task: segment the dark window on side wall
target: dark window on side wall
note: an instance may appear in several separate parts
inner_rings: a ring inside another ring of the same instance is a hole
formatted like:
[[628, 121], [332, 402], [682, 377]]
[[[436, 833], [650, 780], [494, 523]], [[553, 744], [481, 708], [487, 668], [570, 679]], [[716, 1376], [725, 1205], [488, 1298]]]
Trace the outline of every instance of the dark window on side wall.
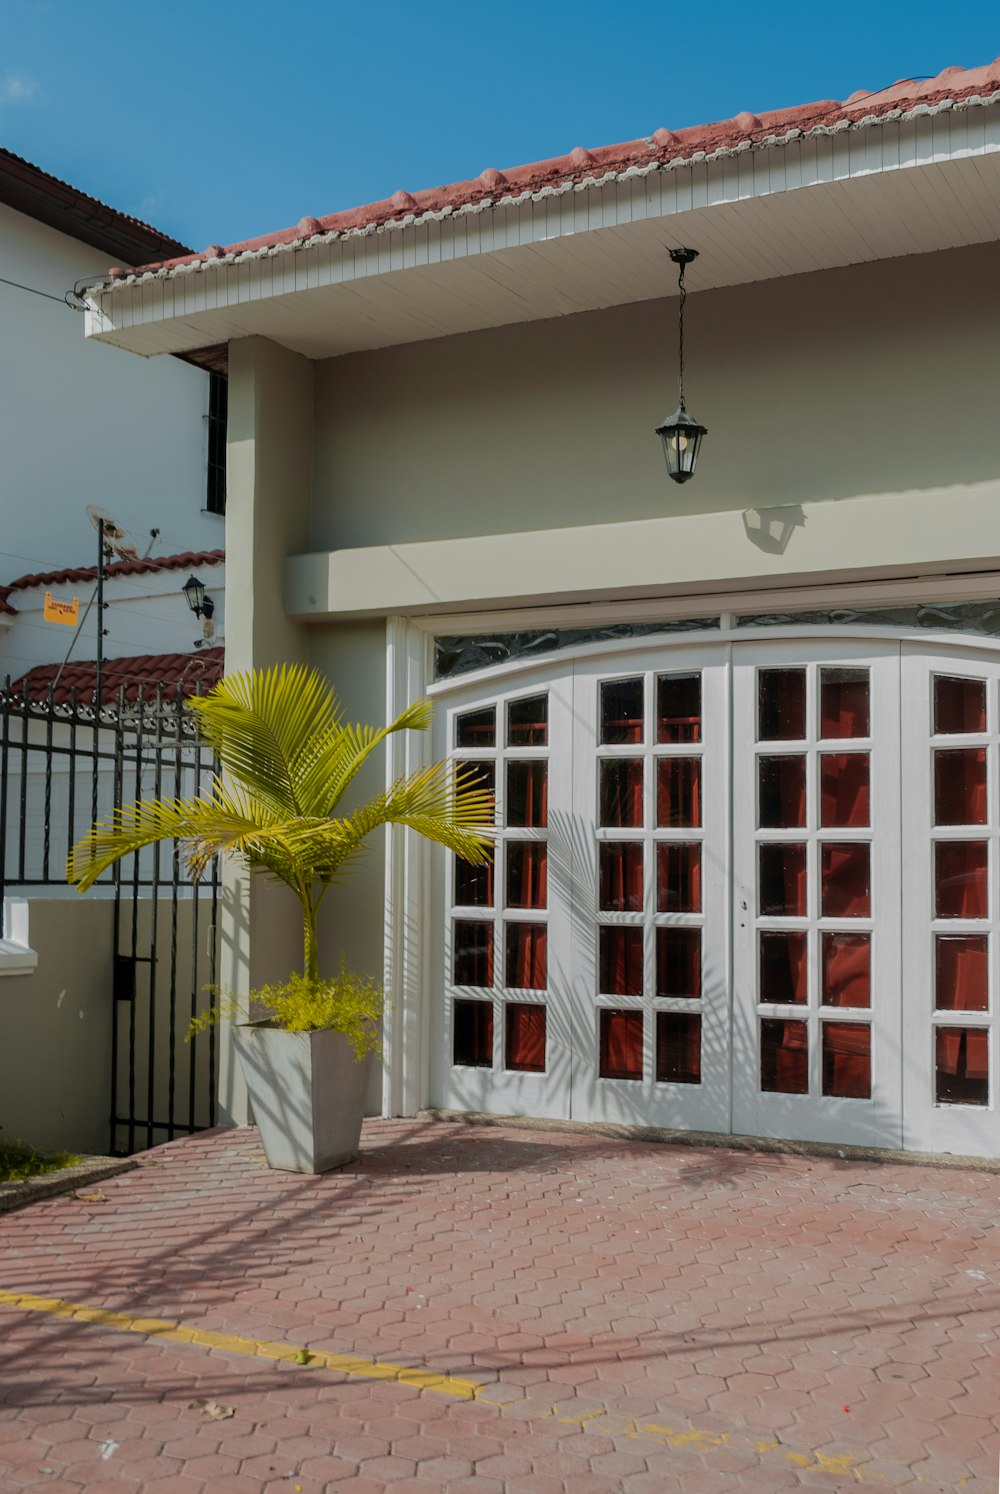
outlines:
[[226, 459], [227, 437], [228, 380], [225, 375], [213, 372], [209, 376], [207, 487], [206, 506], [209, 512], [223, 515], [226, 511]]

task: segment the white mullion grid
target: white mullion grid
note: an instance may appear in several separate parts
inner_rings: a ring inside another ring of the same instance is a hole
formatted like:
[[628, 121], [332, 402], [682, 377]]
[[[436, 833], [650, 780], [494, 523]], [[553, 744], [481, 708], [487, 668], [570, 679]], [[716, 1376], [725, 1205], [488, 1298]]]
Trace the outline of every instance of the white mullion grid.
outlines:
[[[465, 999], [491, 1003], [493, 1011], [494, 1072], [496, 1067], [498, 1016], [497, 982], [500, 938], [498, 932], [497, 904], [500, 874], [499, 859], [494, 853], [493, 904], [477, 905], [460, 905], [455, 900], [456, 857], [453, 852], [450, 858], [448, 895], [445, 903], [449, 910], [446, 937], [446, 990], [450, 1007], [447, 1031], [450, 1048], [448, 1064], [454, 1066], [454, 1001]], [[449, 758], [452, 763], [475, 763], [492, 764], [494, 768], [495, 823], [498, 828], [503, 825], [505, 784], [502, 780], [502, 732], [504, 728], [502, 703], [488, 700], [454, 711], [449, 726]], [[454, 979], [455, 957], [455, 925], [457, 921], [489, 923], [493, 929], [493, 987], [465, 986], [457, 984]], [[454, 745], [459, 721], [463, 716], [480, 712], [492, 707], [495, 713], [495, 747], [462, 747]], [[499, 832], [493, 845], [499, 846]]]
[[[512, 842], [531, 842], [548, 846], [550, 841], [549, 827], [510, 826], [503, 815], [497, 841], [498, 856], [495, 872], [494, 994], [494, 1067], [497, 1072], [506, 1072], [505, 1037], [505, 1004], [512, 1003], [550, 1005], [549, 961], [551, 957], [550, 938], [546, 939], [546, 984], [544, 988], [506, 987], [506, 933], [508, 923], [530, 923], [548, 927], [551, 892], [547, 865], [546, 907], [542, 909], [509, 907], [507, 903], [507, 847]], [[497, 720], [497, 777], [503, 779], [504, 802], [506, 806], [507, 764], [511, 761], [541, 761], [546, 763], [546, 800], [550, 799], [551, 779], [552, 720], [550, 690], [534, 688], [499, 702]], [[512, 704], [537, 697], [546, 701], [546, 746], [508, 745], [508, 711]], [[551, 1061], [547, 1053], [546, 1070]]]
[[[756, 1045], [757, 1060], [756, 1087], [760, 1089], [762, 1050], [760, 1027], [762, 1019], [805, 1022], [807, 1028], [810, 1094], [817, 1095], [816, 1070], [818, 983], [815, 948], [817, 941], [814, 912], [819, 907], [818, 794], [814, 788], [818, 773], [815, 750], [818, 730], [818, 691], [815, 665], [761, 665], [756, 668], [753, 700], [755, 752], [754, 792], [755, 800], [753, 811], [755, 829], [753, 978], [756, 1001], [757, 1024]], [[766, 1002], [760, 988], [761, 934], [770, 932], [805, 932], [807, 943], [806, 1004]], [[765, 844], [804, 844], [806, 849], [806, 915], [761, 914], [760, 845]], [[806, 827], [760, 827], [760, 761], [767, 757], [805, 757], [805, 785]], [[762, 672], [804, 673], [806, 686], [805, 715], [805, 738], [762, 739], [759, 733], [760, 685]]]
[[[810, 1064], [810, 1082], [816, 1097], [822, 1099], [822, 1056], [823, 1026], [828, 1021], [853, 1023], [869, 1027], [871, 1092], [876, 1093], [877, 1067], [883, 1060], [876, 1051], [873, 1015], [879, 996], [876, 986], [879, 969], [875, 948], [879, 902], [889, 891], [878, 886], [875, 844], [882, 807], [877, 803], [875, 760], [876, 745], [875, 696], [870, 665], [853, 662], [847, 665], [817, 663], [809, 667], [814, 676], [809, 726], [814, 741], [810, 754], [807, 816], [815, 825], [817, 843], [814, 855], [815, 869], [815, 901], [809, 905], [816, 910], [810, 921], [813, 946], [809, 956], [810, 1027], [815, 1026], [815, 1053]], [[821, 843], [847, 843], [852, 841], [869, 844], [869, 917], [848, 918], [822, 915]], [[854, 827], [821, 826], [821, 755], [866, 754], [869, 768], [869, 825]], [[866, 934], [869, 939], [870, 976], [868, 1008], [823, 1006], [822, 995], [823, 934], [827, 933]], [[825, 668], [865, 668], [868, 684], [869, 712], [869, 733], [867, 737], [821, 738], [821, 670]]]
[[[649, 849], [646, 854], [650, 867], [647, 921], [650, 931], [647, 942], [651, 948], [647, 1008], [651, 1014], [652, 1081], [655, 1085], [656, 1026], [658, 1012], [703, 1015], [705, 1000], [705, 942], [708, 871], [705, 853], [705, 798], [708, 787], [705, 770], [705, 686], [703, 669], [675, 671], [663, 669], [652, 673], [649, 691], [648, 730], [651, 760]], [[696, 928], [700, 931], [699, 954], [700, 996], [659, 996], [656, 990], [656, 943], [658, 928]], [[657, 743], [657, 682], [659, 675], [678, 673], [698, 673], [701, 727], [698, 742]], [[699, 871], [701, 890], [701, 907], [699, 912], [657, 912], [658, 848], [660, 844], [697, 844], [699, 848]], [[656, 826], [656, 811], [658, 796], [658, 762], [669, 758], [697, 758], [699, 762], [699, 800], [700, 820], [697, 826]]]
[[[594, 827], [597, 855], [596, 895], [594, 913], [597, 935], [593, 999], [594, 1065], [597, 1072], [600, 1064], [600, 1010], [635, 1010], [643, 1013], [643, 1089], [650, 1087], [654, 1070], [655, 1037], [651, 1032], [647, 1014], [651, 1009], [650, 993], [655, 974], [655, 954], [650, 954], [649, 913], [653, 877], [650, 872], [652, 826], [655, 821], [655, 784], [651, 789], [652, 761], [652, 739], [649, 671], [632, 669], [597, 677], [596, 681], [596, 736], [594, 770]], [[640, 911], [604, 910], [600, 908], [601, 845], [623, 843], [640, 844], [643, 851], [643, 903]], [[642, 992], [638, 995], [617, 995], [600, 990], [602, 929], [611, 927], [642, 928], [643, 950]], [[635, 759], [642, 762], [642, 823], [638, 826], [602, 826], [600, 822], [601, 766], [602, 761], [625, 761]], [[601, 743], [603, 686], [638, 678], [643, 679], [643, 726], [640, 742]]]
[[[996, 1109], [998, 1080], [997, 1019], [998, 964], [1000, 951], [997, 929], [1000, 918], [1000, 783], [997, 776], [997, 758], [1000, 729], [996, 697], [996, 680], [986, 677], [987, 732], [935, 734], [931, 715], [929, 746], [929, 775], [931, 846], [930, 906], [929, 911], [930, 947], [929, 951], [931, 996], [928, 1069], [932, 1087], [932, 1103], [936, 1104], [937, 1028], [986, 1029], [989, 1033], [989, 1080], [987, 1108], [948, 1101], [945, 1108], [974, 1110]], [[956, 751], [986, 748], [987, 778], [987, 823], [979, 825], [935, 825], [935, 758], [937, 751]], [[987, 846], [987, 916], [982, 919], [937, 917], [936, 908], [936, 874], [937, 844], [944, 842], [985, 842]], [[987, 936], [988, 1010], [937, 1009], [937, 935], [959, 937], [972, 935]], [[940, 668], [932, 670], [930, 700], [933, 713], [933, 676], [958, 674], [943, 662]]]

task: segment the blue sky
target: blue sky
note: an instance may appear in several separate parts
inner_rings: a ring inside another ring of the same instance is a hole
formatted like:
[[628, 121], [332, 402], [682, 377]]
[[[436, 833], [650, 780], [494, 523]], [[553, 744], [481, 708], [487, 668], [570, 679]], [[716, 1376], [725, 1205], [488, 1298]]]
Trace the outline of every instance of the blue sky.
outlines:
[[217, 0], [210, 4], [89, 8], [61, 0], [0, 0], [0, 143], [125, 212], [137, 214], [196, 248], [239, 239], [389, 195], [401, 186], [413, 190], [564, 152], [730, 116], [882, 87], [901, 77], [934, 74], [949, 65], [976, 66], [1000, 55], [1000, 9], [995, 0], [886, 0], [764, 7], [718, 0], [713, 5], [549, 0], [463, 3], [446, 0], [381, 0], [377, 6], [330, 0]]

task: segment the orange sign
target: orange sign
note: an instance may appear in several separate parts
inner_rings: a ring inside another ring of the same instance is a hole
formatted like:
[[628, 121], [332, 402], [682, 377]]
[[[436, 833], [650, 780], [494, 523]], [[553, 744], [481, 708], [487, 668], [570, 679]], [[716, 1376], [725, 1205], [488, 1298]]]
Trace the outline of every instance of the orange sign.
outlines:
[[72, 626], [77, 624], [79, 611], [79, 600], [75, 596], [71, 602], [53, 600], [51, 592], [46, 591], [43, 614], [44, 620]]

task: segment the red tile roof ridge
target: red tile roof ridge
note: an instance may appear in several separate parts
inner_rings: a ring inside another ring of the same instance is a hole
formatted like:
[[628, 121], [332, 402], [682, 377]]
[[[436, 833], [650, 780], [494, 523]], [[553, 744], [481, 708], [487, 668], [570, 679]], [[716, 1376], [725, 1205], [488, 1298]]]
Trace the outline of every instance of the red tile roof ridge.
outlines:
[[474, 179], [411, 193], [401, 189], [388, 198], [320, 218], [304, 217], [296, 226], [223, 247], [212, 244], [207, 250], [147, 265], [134, 270], [112, 268], [104, 285], [89, 287], [98, 290], [302, 248], [307, 245], [408, 226], [461, 213], [478, 212], [501, 203], [511, 203], [599, 185], [609, 181], [733, 155], [764, 146], [1000, 101], [1000, 58], [976, 68], [948, 67], [931, 79], [903, 79], [881, 90], [855, 92], [846, 101], [826, 100], [753, 114], [742, 112], [733, 118], [672, 131], [661, 128], [648, 137], [588, 150], [578, 146], [568, 154], [498, 171], [489, 167]]
[[[123, 690], [126, 702], [135, 703], [141, 698], [152, 702], [159, 688], [162, 698], [174, 701], [179, 693], [186, 696], [212, 688], [224, 674], [225, 646], [217, 645], [193, 653], [126, 656], [104, 660], [102, 668], [101, 704], [116, 702]], [[90, 704], [96, 692], [96, 660], [78, 660], [63, 665], [52, 663], [36, 665], [11, 685], [11, 694], [25, 695], [33, 702], [48, 701], [51, 686], [53, 704], [69, 705], [74, 695], [81, 704]]]
[[[215, 565], [225, 562], [225, 550], [218, 549], [207, 551], [188, 551], [173, 555], [112, 562], [107, 565], [104, 572], [106, 578], [121, 576], [149, 574], [161, 571], [177, 570], [202, 565]], [[91, 565], [86, 567], [66, 568], [44, 572], [27, 574], [0, 588], [0, 610], [3, 610], [10, 592], [44, 586], [86, 582], [97, 579], [97, 566]], [[7, 610], [15, 610], [7, 604]]]

